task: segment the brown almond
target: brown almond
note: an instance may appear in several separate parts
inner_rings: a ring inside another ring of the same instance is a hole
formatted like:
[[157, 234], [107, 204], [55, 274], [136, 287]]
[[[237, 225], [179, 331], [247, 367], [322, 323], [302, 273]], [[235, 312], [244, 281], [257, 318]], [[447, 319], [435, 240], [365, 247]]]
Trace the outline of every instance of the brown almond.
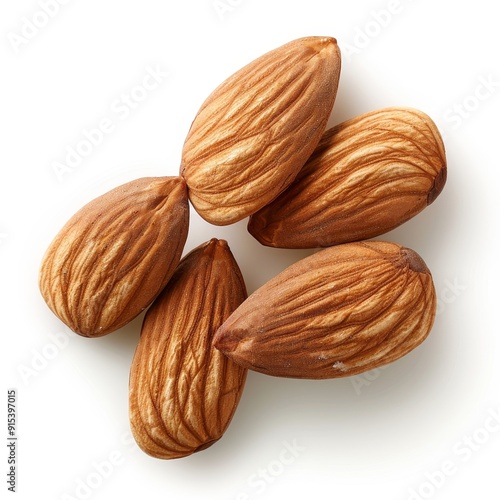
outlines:
[[444, 146], [439, 131], [431, 119], [421, 111], [407, 108], [386, 108], [359, 116], [326, 131], [314, 152], [289, 188], [272, 202], [251, 217], [248, 227], [249, 232], [263, 245], [285, 248], [315, 248], [372, 238], [394, 229], [420, 212], [438, 197], [446, 181], [447, 170]]
[[340, 52], [335, 39], [330, 37], [308, 37], [295, 40], [265, 54], [239, 70], [220, 85], [205, 101], [196, 115], [184, 144], [180, 172], [187, 182], [190, 200], [199, 214], [209, 222], [218, 225], [226, 225], [242, 219], [266, 205], [290, 184], [313, 151], [326, 127], [335, 99], [340, 73]]
[[43, 259], [39, 277], [39, 287], [48, 306], [67, 326], [80, 335], [88, 337], [102, 336], [118, 329], [130, 321], [148, 306], [167, 283], [180, 260], [187, 236], [189, 220], [189, 211], [186, 185], [181, 177], [140, 178], [118, 187], [91, 201], [70, 218], [49, 246]]
[[247, 371], [234, 363], [212, 347], [213, 336], [217, 329], [246, 297], [246, 288], [239, 269], [226, 242], [222, 240], [213, 239], [189, 253], [181, 262], [168, 285], [146, 313], [139, 342], [133, 360], [130, 377], [130, 416], [132, 432], [139, 446], [148, 454], [158, 458], [169, 459], [183, 457], [207, 448], [221, 437], [230, 423], [242, 393]]
[[343, 377], [377, 368], [400, 358], [420, 344], [427, 336], [432, 327], [436, 310], [436, 296], [431, 274], [421, 257], [414, 251], [393, 243], [375, 241], [344, 244], [322, 250], [290, 266], [253, 293], [220, 327], [214, 338], [214, 346], [242, 367], [275, 376], [316, 379]]

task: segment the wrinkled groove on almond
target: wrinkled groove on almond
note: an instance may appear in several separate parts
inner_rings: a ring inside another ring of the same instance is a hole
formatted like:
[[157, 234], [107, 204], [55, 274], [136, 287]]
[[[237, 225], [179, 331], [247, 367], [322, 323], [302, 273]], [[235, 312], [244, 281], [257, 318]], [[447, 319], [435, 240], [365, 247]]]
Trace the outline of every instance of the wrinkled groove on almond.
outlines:
[[447, 170], [444, 146], [437, 127], [429, 117], [418, 109], [392, 107], [370, 112], [342, 123], [326, 131], [317, 147], [288, 189], [249, 219], [248, 231], [264, 245], [286, 248], [314, 248], [367, 239], [380, 235], [397, 227], [416, 215], [436, 199], [445, 185]]
[[421, 257], [414, 251], [393, 243], [375, 241], [345, 244], [322, 250], [292, 265], [255, 291], [220, 327], [214, 339], [214, 345], [234, 361], [244, 367], [274, 376], [317, 379], [341, 377], [358, 374], [397, 360], [419, 345], [431, 331], [436, 311], [436, 296], [431, 274]]
[[335, 39], [327, 37], [309, 37], [293, 41], [263, 55], [238, 71], [221, 84], [205, 101], [196, 115], [184, 144], [180, 172], [187, 182], [191, 202], [202, 217], [213, 224], [222, 225], [233, 223], [253, 213], [268, 203], [291, 183], [314, 149], [324, 131], [334, 103], [340, 74], [340, 52]]
[[212, 347], [213, 334], [229, 315], [246, 297], [246, 289], [239, 269], [225, 241], [214, 239], [193, 250], [182, 260], [169, 283], [147, 312], [143, 324], [140, 340], [134, 355], [130, 376], [129, 412], [133, 436], [142, 450], [154, 457], [165, 459], [180, 458], [208, 448], [222, 436], [230, 422], [240, 399], [246, 376], [246, 370], [233, 362]]
[[130, 321], [148, 306], [164, 287], [180, 260], [188, 232], [189, 212], [186, 185], [181, 177], [140, 178], [118, 187], [91, 201], [76, 213], [65, 225], [51, 243], [44, 256], [40, 270], [39, 285], [42, 295], [50, 308], [67, 326], [80, 335], [90, 337], [102, 336], [116, 330]]

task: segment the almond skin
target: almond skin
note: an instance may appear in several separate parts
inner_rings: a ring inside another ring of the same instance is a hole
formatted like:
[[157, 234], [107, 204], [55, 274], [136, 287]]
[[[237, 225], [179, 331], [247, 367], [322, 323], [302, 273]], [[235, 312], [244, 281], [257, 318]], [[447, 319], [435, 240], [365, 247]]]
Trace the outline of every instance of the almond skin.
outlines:
[[189, 214], [187, 191], [184, 180], [179, 177], [140, 178], [118, 187], [91, 201], [81, 209], [69, 220], [50, 244], [42, 261], [39, 278], [40, 291], [50, 309], [74, 332], [87, 337], [98, 337], [116, 330], [130, 321], [148, 306], [166, 285], [180, 260], [188, 232]]
[[393, 243], [373, 241], [345, 244], [322, 250], [290, 266], [253, 293], [220, 327], [214, 339], [214, 346], [243, 367], [274, 376], [315, 379], [335, 378], [358, 374], [381, 366], [400, 358], [420, 344], [427, 336], [432, 327], [436, 310], [436, 296], [431, 274], [421, 257], [414, 251]]
[[230, 423], [242, 393], [247, 371], [224, 356], [212, 346], [213, 336], [218, 328], [246, 297], [246, 288], [239, 269], [225, 240], [213, 239], [189, 253], [181, 262], [168, 285], [146, 313], [140, 339], [131, 366], [129, 408], [132, 432], [140, 448], [153, 457], [165, 459], [181, 458], [207, 448], [221, 437]]
[[444, 145], [438, 130], [433, 121], [424, 113], [414, 109], [393, 107], [371, 112], [347, 121], [326, 131], [314, 152], [289, 188], [273, 201], [250, 218], [248, 230], [263, 245], [284, 248], [314, 248], [367, 239], [386, 233], [413, 217], [434, 201], [444, 187], [447, 171]]
[[334, 103], [340, 74], [340, 52], [335, 39], [330, 37], [307, 37], [295, 40], [265, 54], [239, 70], [220, 85], [205, 101], [196, 115], [184, 144], [180, 172], [187, 182], [190, 200], [199, 214], [211, 224], [226, 225], [241, 220], [266, 205], [290, 184], [315, 148], [324, 131]]

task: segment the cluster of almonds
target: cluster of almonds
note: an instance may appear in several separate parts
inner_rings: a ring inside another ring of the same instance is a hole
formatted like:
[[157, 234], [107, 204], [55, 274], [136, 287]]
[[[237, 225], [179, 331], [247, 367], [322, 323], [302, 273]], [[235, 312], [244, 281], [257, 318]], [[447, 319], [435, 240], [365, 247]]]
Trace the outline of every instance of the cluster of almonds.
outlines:
[[[75, 332], [86, 337], [98, 337], [119, 329], [148, 307], [130, 373], [130, 420], [134, 437], [144, 452], [159, 458], [178, 458], [206, 448], [221, 437], [231, 420], [241, 396], [248, 368], [274, 376], [320, 379], [353, 375], [392, 362], [409, 352], [426, 338], [435, 319], [436, 299], [431, 273], [417, 252], [390, 242], [367, 240], [395, 228], [418, 213], [438, 196], [447, 179], [444, 147], [438, 129], [427, 115], [415, 109], [390, 108], [368, 113], [325, 130], [335, 99], [340, 73], [340, 54], [336, 41], [328, 36], [297, 39], [256, 59], [223, 82], [205, 101], [193, 122], [183, 148], [179, 177], [141, 178], [118, 187], [87, 204], [68, 221], [50, 245], [41, 265], [40, 290], [50, 309]], [[226, 241], [213, 239], [181, 258], [188, 232], [189, 200], [205, 221], [222, 226], [250, 216], [248, 230], [263, 245], [285, 248], [324, 248], [287, 268], [248, 297], [244, 280]]]

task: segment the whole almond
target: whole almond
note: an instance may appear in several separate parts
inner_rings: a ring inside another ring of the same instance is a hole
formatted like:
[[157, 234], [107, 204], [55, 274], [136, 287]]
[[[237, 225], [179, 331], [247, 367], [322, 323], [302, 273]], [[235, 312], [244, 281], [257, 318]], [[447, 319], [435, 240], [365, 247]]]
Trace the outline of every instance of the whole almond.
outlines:
[[421, 111], [407, 108], [386, 108], [359, 116], [326, 131], [315, 151], [289, 188], [271, 203], [252, 216], [247, 229], [258, 241], [267, 246], [286, 248], [314, 248], [371, 238], [392, 230], [417, 214], [436, 199], [445, 184], [447, 171], [444, 145], [438, 130], [432, 120]]
[[181, 174], [188, 184], [190, 200], [199, 214], [210, 223], [223, 226], [237, 221], [255, 212], [273, 199], [290, 184], [314, 149], [324, 131], [334, 103], [340, 74], [340, 52], [335, 39], [328, 37], [307, 37], [295, 40], [265, 54], [239, 70], [220, 85], [204, 102], [195, 118], [185, 141], [182, 154]]
[[148, 454], [158, 458], [169, 459], [183, 457], [208, 447], [221, 437], [230, 423], [242, 393], [247, 372], [212, 347], [213, 335], [221, 324], [246, 297], [246, 288], [239, 269], [225, 241], [213, 239], [184, 256], [168, 285], [146, 313], [139, 342], [133, 360], [130, 377], [130, 416], [132, 432], [139, 446]]
[[436, 310], [436, 296], [431, 274], [421, 257], [414, 251], [393, 243], [373, 241], [340, 245], [322, 250], [290, 266], [253, 293], [221, 326], [214, 339], [214, 346], [243, 367], [275, 376], [317, 379], [341, 377], [356, 374], [376, 368], [400, 358], [420, 344], [427, 336], [432, 327]]
[[39, 287], [48, 306], [67, 326], [80, 335], [88, 337], [102, 336], [116, 330], [130, 321], [148, 306], [167, 283], [180, 260], [187, 236], [189, 220], [189, 211], [186, 185], [181, 177], [140, 178], [118, 187], [91, 201], [70, 218], [49, 246], [42, 261], [39, 278]]

